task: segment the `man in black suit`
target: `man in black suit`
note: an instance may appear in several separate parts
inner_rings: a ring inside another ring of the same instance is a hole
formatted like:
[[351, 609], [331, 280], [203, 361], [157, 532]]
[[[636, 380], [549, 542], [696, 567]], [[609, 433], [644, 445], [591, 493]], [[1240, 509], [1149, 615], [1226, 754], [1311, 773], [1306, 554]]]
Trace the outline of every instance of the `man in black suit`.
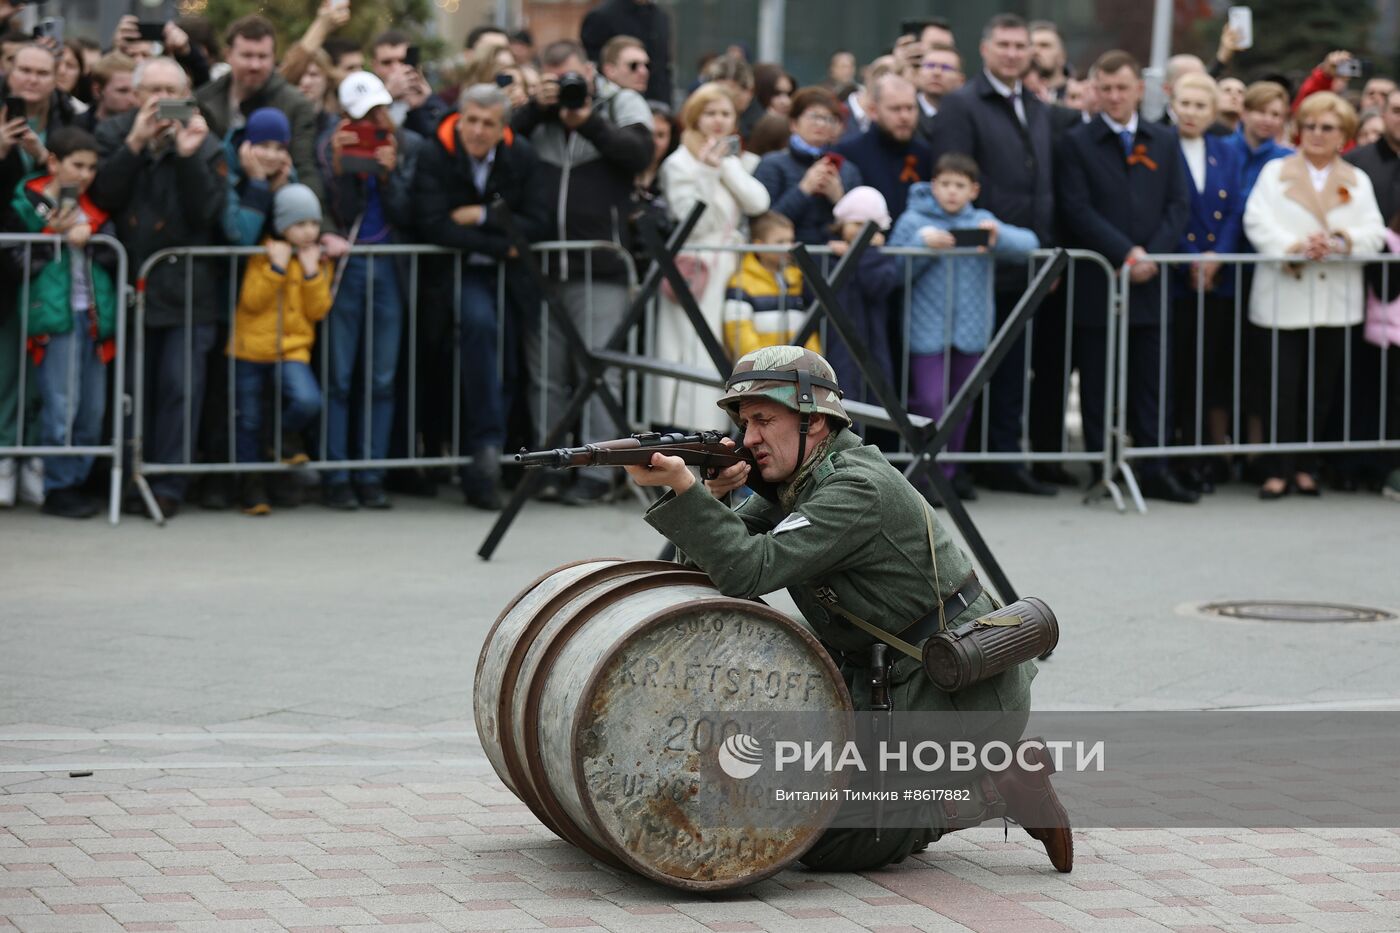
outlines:
[[[932, 126], [933, 162], [947, 152], [963, 153], [976, 161], [982, 174], [981, 193], [976, 205], [993, 213], [1001, 222], [1032, 229], [1044, 245], [1052, 241], [1054, 194], [1051, 175], [1053, 153], [1051, 119], [1048, 107], [1022, 85], [1020, 78], [1029, 65], [1031, 53], [1029, 32], [1025, 21], [1014, 14], [998, 14], [985, 25], [979, 50], [984, 67], [965, 87], [944, 97]], [[990, 381], [988, 447], [993, 452], [1019, 451], [1024, 389], [1024, 341], [1018, 341]], [[1034, 477], [1023, 462], [981, 470], [980, 480], [990, 488], [1053, 496], [1057, 487]], [[998, 327], [1004, 321], [1028, 285], [1028, 263], [1022, 259], [997, 264], [995, 286], [995, 299]]]
[[[1163, 343], [1161, 269], [1145, 255], [1175, 252], [1190, 211], [1189, 192], [1175, 131], [1139, 118], [1137, 108], [1144, 92], [1140, 65], [1130, 53], [1116, 50], [1103, 54], [1093, 68], [1100, 113], [1094, 120], [1067, 132], [1058, 145], [1055, 163], [1057, 204], [1067, 244], [1099, 252], [1117, 269], [1128, 269], [1131, 286], [1127, 297], [1128, 359], [1127, 397], [1118, 402], [1127, 406], [1128, 428], [1136, 447], [1159, 447], [1166, 441], [1159, 426], [1169, 424], [1170, 385], [1164, 398], [1159, 391], [1159, 379], [1171, 369], [1162, 367]], [[1107, 339], [1106, 282], [1102, 276], [1084, 275], [1077, 282], [1075, 317], [1075, 358], [1081, 374], [1080, 391], [1086, 449], [1103, 450]], [[1181, 486], [1166, 468], [1165, 458], [1137, 461], [1140, 491], [1147, 497], [1186, 503], [1198, 501], [1199, 495]]]
[[[497, 262], [520, 259], [501, 222], [499, 198], [528, 240], [544, 239], [549, 229], [551, 210], [546, 186], [541, 183], [537, 157], [529, 143], [509, 130], [510, 105], [507, 95], [495, 84], [477, 84], [463, 91], [459, 111], [446, 117], [418, 160], [413, 189], [420, 236], [427, 242], [462, 251], [460, 340], [462, 411], [462, 448], [472, 455], [475, 463], [462, 471], [463, 494], [469, 505], [493, 511], [502, 507], [496, 485], [506, 426], [507, 399], [496, 365]], [[526, 285], [519, 261], [505, 262], [507, 301], [516, 296]], [[513, 389], [515, 354], [507, 349], [505, 390]], [[510, 325], [520, 314], [507, 315], [507, 348], [515, 346]], [[452, 307], [450, 290], [442, 306]]]

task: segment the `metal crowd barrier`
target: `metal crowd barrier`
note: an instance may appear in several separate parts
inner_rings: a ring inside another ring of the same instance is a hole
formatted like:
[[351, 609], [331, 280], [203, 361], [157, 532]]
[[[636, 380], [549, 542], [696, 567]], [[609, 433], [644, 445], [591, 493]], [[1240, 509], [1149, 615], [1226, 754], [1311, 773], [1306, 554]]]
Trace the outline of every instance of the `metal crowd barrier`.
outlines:
[[[164, 519], [146, 478], [160, 475], [220, 474], [298, 470], [352, 470], [372, 468], [447, 467], [469, 464], [473, 458], [462, 449], [460, 436], [462, 395], [461, 336], [463, 267], [470, 261], [461, 251], [420, 244], [353, 246], [350, 255], [364, 257], [402, 257], [408, 264], [408, 280], [399, 287], [403, 313], [401, 339], [407, 342], [407, 387], [406, 412], [396, 412], [395, 421], [406, 420], [406, 457], [375, 458], [370, 455], [375, 291], [373, 262], [366, 267], [364, 328], [358, 352], [364, 360], [359, 372], [363, 412], [358, 446], [363, 456], [329, 460], [323, 424], [330, 399], [330, 340], [325, 326], [318, 327], [320, 415], [318, 455], [296, 465], [282, 462], [282, 364], [278, 361], [271, 406], [272, 460], [249, 462], [237, 461], [235, 368], [230, 357], [227, 374], [227, 461], [198, 459], [193, 426], [198, 419], [189, 390], [193, 374], [194, 283], [197, 263], [227, 264], [227, 305], [219, 314], [227, 326], [226, 347], [236, 335], [236, 309], [242, 278], [239, 260], [265, 253], [264, 247], [174, 247], [154, 253], [142, 264], [138, 275], [133, 366], [138, 375], [146, 372], [146, 281], [157, 266], [183, 264], [184, 292], [181, 359], [184, 375], [183, 456], [176, 462], [155, 462], [145, 457], [146, 419], [145, 378], [134, 380], [131, 474], [148, 511], [159, 523]], [[419, 388], [418, 339], [421, 259], [425, 256], [452, 257], [452, 399], [450, 452], [418, 451], [417, 395]], [[629, 289], [636, 288], [637, 276], [632, 257], [610, 240], [533, 243], [532, 250], [543, 262], [572, 253], [583, 253], [583, 277], [588, 295], [593, 292], [592, 256], [597, 251], [608, 251], [622, 260]], [[499, 374], [505, 352], [506, 280], [503, 264], [498, 264], [496, 279], [497, 366]], [[541, 300], [540, 327], [547, 355], [549, 329]], [[278, 337], [280, 345], [282, 321], [279, 312]]]
[[[109, 521], [114, 525], [119, 521], [122, 478], [123, 419], [121, 413], [129, 402], [124, 392], [126, 352], [126, 324], [128, 255], [121, 243], [108, 235], [92, 235], [88, 244], [112, 249], [117, 257], [117, 270], [112, 282], [116, 293], [115, 352], [112, 377], [109, 381], [115, 391], [106, 394], [107, 413], [112, 413], [111, 443], [81, 446], [72, 444], [72, 426], [78, 402], [77, 392], [70, 391], [65, 421], [68, 444], [56, 446], [26, 443], [25, 432], [30, 384], [28, 310], [31, 298], [31, 270], [34, 245], [42, 243], [59, 247], [65, 239], [57, 235], [0, 233], [0, 248], [23, 247], [24, 253], [18, 301], [11, 327], [17, 327], [17, 342], [8, 352], [16, 354], [15, 408], [16, 430], [14, 445], [0, 446], [0, 458], [14, 458], [18, 483], [21, 458], [83, 456], [111, 458], [111, 472], [108, 500]], [[11, 387], [0, 385], [0, 396]]]
[[[1096, 466], [1120, 510], [1124, 504], [1112, 477], [1112, 454], [1110, 450], [1087, 451], [1076, 441], [1075, 415], [1071, 404], [1077, 288], [1084, 273], [1104, 276], [1105, 314], [1109, 335], [1105, 364], [1112, 373], [1116, 328], [1117, 272], [1101, 254], [1086, 250], [1069, 250], [1070, 266], [1061, 287], [1066, 310], [1060, 386], [1036, 385], [1032, 357], [1036, 326], [1034, 317], [1027, 328], [1022, 359], [1016, 362], [1022, 367], [1019, 442], [1014, 450], [990, 450], [991, 409], [995, 388], [990, 383], [981, 394], [981, 414], [976, 424], [968, 425], [968, 439], [979, 438], [974, 450], [944, 451], [939, 461], [963, 464], [1086, 463]], [[902, 295], [894, 322], [902, 353], [894, 360], [897, 372], [890, 374], [904, 406], [909, 407], [911, 386], [911, 331], [915, 258], [945, 259], [955, 271], [958, 260], [988, 254], [969, 248], [934, 250], [918, 247], [869, 247], [900, 261], [899, 290]], [[1037, 447], [1032, 436], [1030, 417], [1032, 393], [1058, 391], [1059, 401], [1055, 408], [1067, 415], [1061, 421], [1057, 445]], [[686, 246], [680, 253], [703, 259], [709, 254], [788, 253], [786, 246], [742, 244], [715, 246]], [[790, 296], [794, 332], [800, 330], [807, 301], [801, 294]], [[1027, 282], [1054, 252], [1043, 248], [1029, 253]], [[824, 275], [836, 257], [828, 245], [809, 246], [808, 251], [821, 257]], [[950, 365], [943, 368], [943, 396], [946, 407], [955, 393]], [[908, 463], [913, 455], [902, 442], [887, 455], [895, 463]], [[953, 306], [957, 271], [945, 277], [945, 306]], [[989, 320], [996, 322], [994, 282], [987, 282], [988, 306], [985, 311]], [[945, 316], [944, 346], [952, 346], [952, 315]], [[654, 300], [647, 333], [655, 334], [654, 315], [660, 312], [661, 298]], [[852, 386], [847, 391], [848, 396], [860, 397], [865, 386]], [[1107, 420], [1114, 404], [1111, 397], [1105, 397], [1104, 415]], [[824, 325], [817, 331], [824, 347], [828, 342]], [[986, 275], [995, 275], [994, 267], [989, 265]], [[654, 353], [654, 345], [647, 343], [647, 353]], [[699, 367], [709, 369], [707, 359]]]
[[[1318, 261], [1254, 254], [1219, 254], [1208, 257], [1222, 266], [1218, 282], [1229, 274], [1233, 295], [1208, 294], [1201, 279], [1193, 286], [1185, 279], [1187, 268], [1206, 259], [1201, 254], [1149, 254], [1162, 271], [1148, 286], [1155, 288], [1160, 309], [1155, 325], [1160, 339], [1158, 397], [1169, 402], [1158, 406], [1156, 432], [1162, 443], [1151, 445], [1132, 442], [1127, 403], [1119, 406], [1112, 425], [1117, 440], [1114, 467], [1124, 475], [1139, 511], [1146, 511], [1130, 462], [1166, 458], [1400, 450], [1400, 437], [1387, 437], [1389, 347], [1380, 348], [1380, 381], [1375, 438], [1353, 437], [1354, 375], [1353, 344], [1358, 328], [1363, 328], [1368, 295], [1364, 266], [1378, 266], [1383, 294], [1388, 293], [1393, 267], [1400, 258], [1393, 254], [1337, 256]], [[1342, 326], [1317, 323], [1319, 310], [1315, 279], [1295, 287], [1309, 289], [1310, 317], [1308, 333], [1305, 438], [1296, 441], [1280, 440], [1280, 409], [1279, 352], [1280, 328], [1269, 324], [1278, 321], [1278, 289], [1270, 306], [1258, 308], [1252, 321], [1244, 271], [1283, 265], [1346, 270], [1361, 267], [1346, 284], [1345, 304], [1354, 309], [1357, 322]], [[1229, 314], [1230, 396], [1225, 437], [1213, 442], [1207, 437], [1209, 413], [1205, 408], [1206, 344], [1218, 322], [1211, 315]], [[1128, 350], [1130, 327], [1122, 326], [1116, 353], [1116, 396], [1127, 401], [1133, 361]], [[1317, 356], [1318, 338], [1333, 330], [1343, 331], [1341, 371], [1333, 371]], [[1337, 395], [1327, 408], [1341, 416], [1341, 439], [1327, 440], [1317, 434], [1318, 399]], [[1189, 392], [1172, 383], [1178, 352], [1193, 352], [1194, 384]], [[1173, 439], [1174, 428], [1181, 427], [1170, 406], [1192, 399], [1187, 428]], [[1119, 284], [1124, 322], [1131, 311], [1129, 269], [1123, 269]], [[1267, 367], [1267, 392], [1251, 401], [1248, 396], [1265, 388], [1259, 368]], [[1266, 359], [1256, 358], [1262, 344], [1269, 350]], [[1184, 312], [1195, 320], [1179, 317]]]

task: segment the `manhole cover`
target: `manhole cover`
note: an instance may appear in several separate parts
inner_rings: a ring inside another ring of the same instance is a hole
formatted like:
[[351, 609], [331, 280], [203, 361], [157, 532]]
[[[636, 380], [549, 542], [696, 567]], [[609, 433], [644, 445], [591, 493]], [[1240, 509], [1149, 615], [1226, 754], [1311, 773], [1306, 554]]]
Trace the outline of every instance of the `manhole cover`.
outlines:
[[1261, 600], [1238, 600], [1208, 603], [1200, 606], [1198, 611], [1204, 614], [1226, 618], [1273, 621], [1323, 623], [1384, 621], [1397, 619], [1394, 613], [1383, 609], [1332, 603]]

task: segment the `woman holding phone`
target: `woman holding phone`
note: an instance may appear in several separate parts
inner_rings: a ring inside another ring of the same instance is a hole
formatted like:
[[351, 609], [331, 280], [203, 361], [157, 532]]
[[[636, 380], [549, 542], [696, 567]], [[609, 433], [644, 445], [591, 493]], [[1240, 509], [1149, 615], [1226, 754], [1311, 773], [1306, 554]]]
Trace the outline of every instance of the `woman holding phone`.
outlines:
[[806, 87], [793, 96], [788, 116], [791, 134], [787, 148], [764, 156], [755, 174], [769, 192], [773, 209], [793, 221], [797, 240], [810, 244], [824, 244], [829, 240], [833, 206], [846, 192], [862, 183], [859, 169], [829, 150], [840, 137], [842, 128], [841, 107], [837, 98], [823, 87]]
[[[700, 86], [687, 100], [681, 112], [681, 145], [660, 165], [659, 187], [675, 218], [685, 218], [699, 201], [707, 205], [677, 262], [717, 342], [722, 340], [721, 324], [725, 287], [740, 261], [737, 251], [706, 251], [704, 247], [739, 245], [748, 240], [748, 218], [764, 213], [769, 207], [768, 191], [750, 174], [759, 161], [738, 148], [736, 103], [727, 88], [713, 83]], [[698, 385], [654, 377], [649, 388], [650, 419], [656, 426], [724, 429], [727, 420], [716, 404], [721, 393]], [[704, 369], [713, 366], [686, 315], [665, 286], [656, 319], [654, 353], [663, 360]]]

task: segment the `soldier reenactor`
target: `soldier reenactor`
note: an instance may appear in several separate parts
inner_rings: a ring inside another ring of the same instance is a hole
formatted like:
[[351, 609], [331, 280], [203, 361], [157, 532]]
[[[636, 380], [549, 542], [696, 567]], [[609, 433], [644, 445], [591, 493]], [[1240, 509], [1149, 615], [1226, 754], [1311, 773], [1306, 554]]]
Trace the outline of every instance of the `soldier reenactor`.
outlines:
[[[679, 558], [704, 570], [727, 596], [753, 598], [785, 588], [839, 664], [858, 710], [872, 710], [872, 682], [888, 684], [889, 704], [877, 694], [873, 706], [905, 711], [1001, 713], [997, 734], [976, 737], [1019, 743], [1029, 712], [1035, 653], [1000, 672], [951, 693], [936, 686], [919, 660], [900, 649], [887, 670], [872, 671], [887, 646], [912, 645], [1001, 608], [978, 580], [970, 560], [939, 522], [923, 497], [880, 453], [853, 433], [832, 368], [819, 354], [800, 347], [774, 346], [755, 351], [739, 359], [719, 403], [739, 426], [754, 463], [736, 462], [701, 483], [680, 457], [652, 454], [650, 465], [626, 467], [638, 485], [670, 487], [647, 513], [646, 520], [677, 546]], [[948, 832], [1004, 817], [1017, 823], [1043, 844], [1055, 869], [1068, 873], [1072, 866], [1072, 838], [1068, 817], [1048, 781], [1052, 768], [1043, 746], [1033, 746], [1021, 757], [1043, 765], [1037, 772], [1017, 765], [1003, 772], [973, 776], [968, 802], [930, 804], [928, 826], [916, 829], [830, 829], [802, 860], [820, 870], [865, 870], [900, 861]], [[732, 510], [722, 500], [746, 484], [754, 468], [774, 498], [752, 495]]]

